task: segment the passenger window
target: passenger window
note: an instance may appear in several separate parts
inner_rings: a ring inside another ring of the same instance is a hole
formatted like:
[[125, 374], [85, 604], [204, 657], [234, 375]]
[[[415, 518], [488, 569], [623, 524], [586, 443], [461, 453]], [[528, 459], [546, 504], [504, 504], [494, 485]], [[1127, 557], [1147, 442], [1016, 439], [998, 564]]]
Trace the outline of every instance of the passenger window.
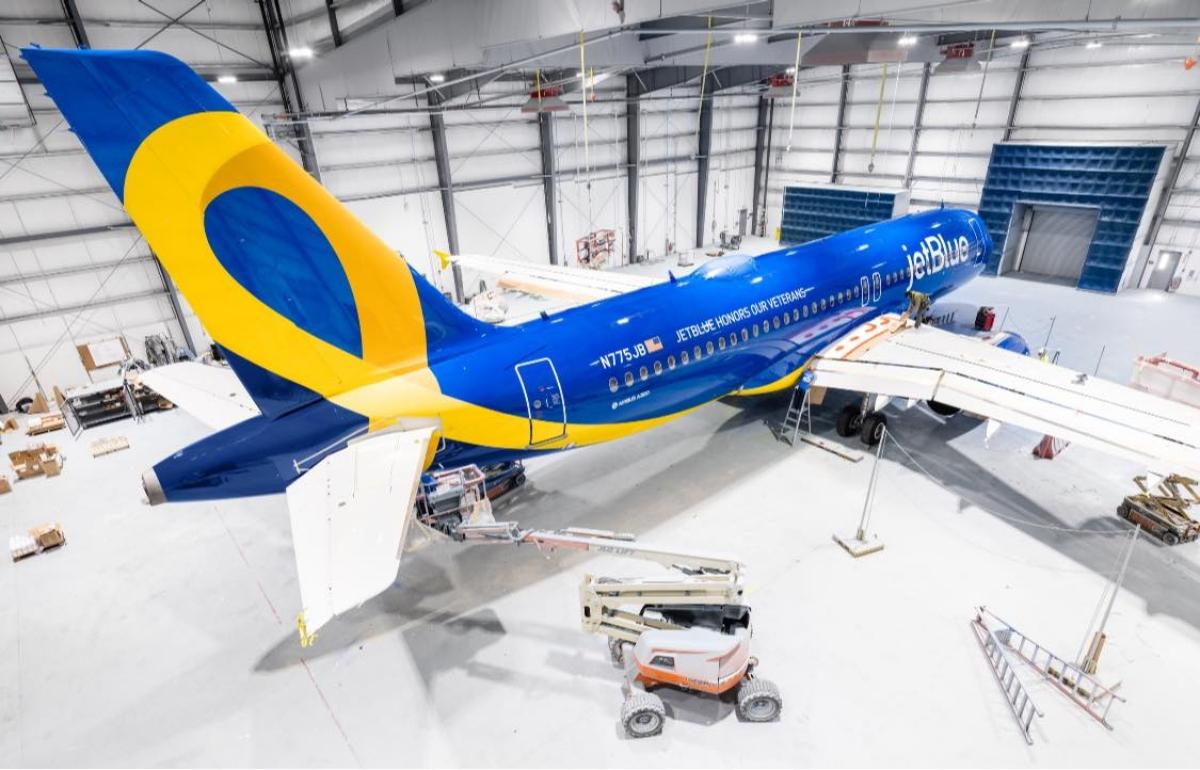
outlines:
[[811, 305], [811, 310], [813, 315], [816, 315], [818, 311], [818, 306], [816, 301], [814, 301]]
[[762, 323], [762, 329], [763, 333], [768, 333], [770, 328], [769, 325], [769, 321], [765, 320]]
[[828, 303], [829, 307], [833, 307], [835, 303], [835, 298], [833, 294], [831, 294], [828, 298]]
[[681, 365], [687, 365], [689, 362], [689, 352], [685, 350], [681, 352], [680, 357]]
[[826, 310], [827, 306], [827, 302], [825, 298], [822, 298], [820, 302], [820, 307], [821, 311], [822, 311]]
[[793, 322], [798, 322], [800, 319], [800, 310], [794, 307], [792, 311], [792, 316]]
[[615, 377], [611, 377], [608, 382], [609, 390], [614, 393], [618, 390], [619, 386], [617, 379]]
[[752, 331], [753, 337], [757, 338], [759, 335], [759, 328], [757, 324], [752, 325]]
[[860, 287], [856, 286], [853, 289], [853, 293], [856, 298], [860, 296]]
[[748, 341], [749, 337], [749, 333], [747, 329], [743, 328], [741, 331], [741, 337], [743, 342]]
[[780, 327], [780, 320], [778, 316], [775, 316], [772, 321], [774, 329], [779, 329]]
[[718, 346], [721, 351], [725, 350], [726, 346], [726, 342], [723, 336], [718, 339]]
[[631, 387], [634, 385], [634, 376], [632, 371], [627, 371], [624, 375], [624, 379], [626, 386]]
[[648, 370], [646, 366], [641, 366], [639, 370], [639, 376], [642, 381], [647, 380], [649, 375]]
[[653, 363], [653, 367], [655, 375], [661, 375], [663, 371], [663, 367], [661, 361], [656, 361]]
[[712, 341], [708, 341], [705, 347], [705, 351], [708, 355], [712, 355], [714, 352], [714, 346]]
[[737, 337], [736, 333], [731, 333], [729, 336], [729, 343], [731, 347], [736, 346], [737, 342]]
[[669, 355], [667, 359], [667, 363], [668, 369], [673, 370], [676, 366], [676, 360], [674, 355]]
[[843, 304], [844, 300], [844, 296], [842, 292], [839, 291], [837, 295], [837, 300], [838, 304]]
[[702, 358], [701, 352], [701, 348], [698, 344], [697, 346], [695, 346], [693, 351], [694, 359], [698, 361]]
[[809, 310], [807, 305], [805, 305], [802, 309], [802, 314], [805, 319], [809, 316]]

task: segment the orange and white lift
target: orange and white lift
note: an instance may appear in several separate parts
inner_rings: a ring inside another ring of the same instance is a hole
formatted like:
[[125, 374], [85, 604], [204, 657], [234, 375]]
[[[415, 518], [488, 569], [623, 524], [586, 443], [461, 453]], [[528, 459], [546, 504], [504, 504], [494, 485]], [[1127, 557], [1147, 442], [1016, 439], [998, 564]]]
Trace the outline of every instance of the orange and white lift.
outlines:
[[636, 542], [631, 535], [591, 529], [521, 530], [516, 522], [490, 522], [461, 524], [457, 533], [466, 541], [535, 546], [541, 550], [572, 550], [606, 554], [654, 562], [681, 574], [667, 578], [619, 578], [585, 575], [580, 588], [580, 611], [583, 630], [607, 636], [613, 664], [626, 669], [628, 688], [621, 714], [622, 725], [630, 738], [650, 737], [661, 733], [666, 716], [662, 700], [652, 691], [664, 686], [704, 695], [734, 697], [738, 717], [749, 722], [769, 722], [779, 717], [783, 702], [776, 685], [755, 675], [758, 662], [750, 653], [750, 608], [742, 603], [741, 564], [734, 559], [696, 554]]

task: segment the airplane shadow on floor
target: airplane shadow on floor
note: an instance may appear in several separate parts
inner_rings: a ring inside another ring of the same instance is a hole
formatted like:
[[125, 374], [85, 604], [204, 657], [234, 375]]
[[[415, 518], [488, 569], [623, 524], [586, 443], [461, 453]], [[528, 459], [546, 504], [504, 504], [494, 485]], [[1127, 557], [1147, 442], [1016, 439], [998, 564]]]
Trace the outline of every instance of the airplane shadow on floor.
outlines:
[[[415, 655], [427, 685], [434, 674], [448, 667], [472, 669], [471, 656], [506, 633], [502, 623], [481, 606], [574, 566], [588, 557], [579, 553], [539, 554], [536, 550], [507, 547], [442, 543], [405, 555], [393, 587], [322, 629], [313, 648], [301, 649], [293, 633], [283, 638], [258, 661], [256, 670], [276, 670], [351, 647], [366, 639], [400, 629], [412, 650], [425, 649], [437, 654]], [[761, 435], [736, 430], [750, 423], [778, 424], [787, 405], [787, 395], [733, 400], [738, 409], [714, 429], [680, 428], [678, 421], [656, 429], [657, 434], [675, 435], [657, 445], [683, 443], [688, 453], [671, 465], [600, 504], [574, 494], [539, 489], [537, 476], [496, 510], [499, 518], [518, 520], [525, 527], [557, 528], [579, 526], [637, 533], [656, 527], [749, 474], [767, 471], [793, 451], [764, 430]], [[943, 420], [921, 406], [901, 412], [889, 408], [889, 426], [919, 460], [921, 468], [898, 452], [885, 453], [885, 458], [930, 478], [962, 499], [961, 509], [971, 504], [1017, 528], [1100, 576], [1108, 577], [1127, 540], [1112, 533], [1128, 532], [1128, 526], [1107, 511], [1080, 526], [1066, 521], [950, 445], [950, 441], [978, 427], [980, 422], [965, 415]], [[1170, 556], [1170, 549], [1146, 537], [1131, 563], [1124, 587], [1144, 600], [1149, 612], [1172, 615], [1200, 630], [1200, 567]], [[554, 466], [556, 486], [566, 489], [625, 471], [630, 464], [628, 439], [587, 449], [588, 457]], [[812, 416], [816, 434], [860, 451], [871, 451], [855, 438], [843, 439], [832, 430], [838, 410], [856, 396], [832, 392]], [[1077, 599], [1089, 605], [1096, 597], [1083, 595]], [[1097, 534], [1080, 534], [1069, 529], [1097, 530]], [[677, 477], [673, 471], [684, 464], [687, 472]], [[503, 675], [492, 670], [488, 679]]]

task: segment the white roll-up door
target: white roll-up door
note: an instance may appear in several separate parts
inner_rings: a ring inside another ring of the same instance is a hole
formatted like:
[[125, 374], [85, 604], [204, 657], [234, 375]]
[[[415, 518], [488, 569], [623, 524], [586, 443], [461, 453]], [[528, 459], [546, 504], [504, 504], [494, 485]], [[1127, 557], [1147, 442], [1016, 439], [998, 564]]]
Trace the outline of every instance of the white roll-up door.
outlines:
[[1048, 206], [1034, 206], [1032, 219], [1024, 249], [1016, 269], [1020, 272], [1075, 280], [1079, 278], [1095, 231], [1099, 212], [1094, 209]]

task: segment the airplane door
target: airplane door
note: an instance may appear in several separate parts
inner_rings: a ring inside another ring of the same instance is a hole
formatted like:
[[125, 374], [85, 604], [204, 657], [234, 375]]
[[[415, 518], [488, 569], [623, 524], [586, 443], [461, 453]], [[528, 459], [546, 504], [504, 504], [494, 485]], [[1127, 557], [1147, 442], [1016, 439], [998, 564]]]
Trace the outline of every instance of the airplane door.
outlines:
[[562, 438], [566, 435], [566, 410], [560, 382], [552, 361], [548, 358], [542, 358], [518, 364], [515, 368], [525, 396], [529, 421], [529, 446], [535, 446]]
[[870, 300], [871, 291], [867, 276], [864, 275], [860, 277], [860, 304], [865, 307]]
[[872, 301], [877, 302], [880, 300], [881, 296], [882, 282], [880, 272], [874, 272], [872, 276], [873, 291], [872, 296]]

